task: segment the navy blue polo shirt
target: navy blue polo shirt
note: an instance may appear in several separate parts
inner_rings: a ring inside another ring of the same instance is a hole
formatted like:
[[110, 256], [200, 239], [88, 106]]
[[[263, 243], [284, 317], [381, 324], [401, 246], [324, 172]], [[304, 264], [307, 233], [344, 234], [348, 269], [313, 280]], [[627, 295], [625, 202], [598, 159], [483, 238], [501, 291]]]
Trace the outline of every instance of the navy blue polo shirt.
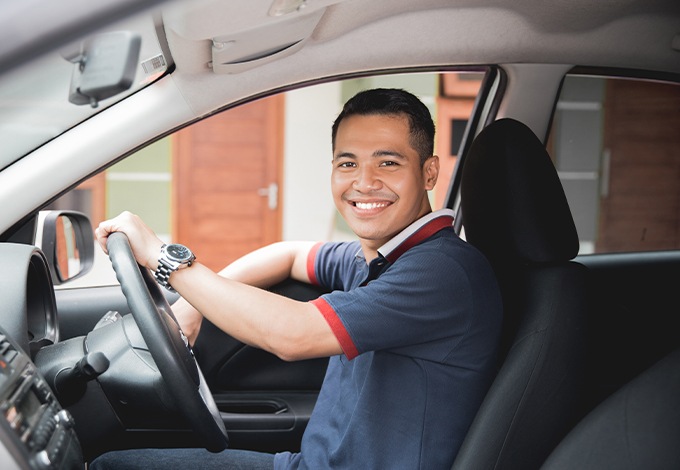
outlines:
[[452, 227], [453, 211], [447, 209], [429, 214], [415, 222], [378, 250], [379, 256], [367, 265], [359, 242], [317, 244], [310, 253], [308, 264], [310, 280], [333, 290], [312, 302], [327, 319], [345, 354], [331, 358], [319, 397], [303, 439], [300, 454], [282, 453], [275, 456], [275, 469], [352, 469], [398, 469], [449, 470], [475, 414], [495, 374], [497, 349], [502, 321], [502, 301], [492, 269], [481, 253], [458, 237]]

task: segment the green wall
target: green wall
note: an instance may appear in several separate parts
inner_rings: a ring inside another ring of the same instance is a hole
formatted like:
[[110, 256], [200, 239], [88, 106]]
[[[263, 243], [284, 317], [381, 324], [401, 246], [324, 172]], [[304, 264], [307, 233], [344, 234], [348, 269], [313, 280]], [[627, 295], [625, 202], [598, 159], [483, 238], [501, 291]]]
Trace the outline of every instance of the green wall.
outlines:
[[124, 160], [109, 168], [106, 173], [107, 179], [107, 218], [114, 217], [126, 210], [139, 215], [152, 230], [162, 238], [169, 237], [171, 230], [171, 149], [170, 137], [166, 137], [142, 149]]

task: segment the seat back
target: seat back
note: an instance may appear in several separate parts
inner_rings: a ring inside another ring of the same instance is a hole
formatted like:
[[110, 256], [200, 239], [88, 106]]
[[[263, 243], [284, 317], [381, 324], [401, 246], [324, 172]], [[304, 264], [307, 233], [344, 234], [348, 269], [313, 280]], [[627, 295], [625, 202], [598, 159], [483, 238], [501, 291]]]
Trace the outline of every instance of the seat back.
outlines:
[[455, 460], [453, 468], [469, 470], [538, 469], [550, 452], [578, 420], [577, 411], [583, 385], [588, 299], [588, 269], [571, 261], [578, 253], [578, 237], [564, 193], [555, 169], [544, 147], [528, 127], [512, 119], [502, 119], [493, 123], [481, 132], [471, 147], [464, 164], [461, 190], [463, 222], [467, 241], [478, 248], [489, 260], [497, 277], [503, 298], [504, 320], [499, 359], [499, 371], [482, 404]]
[[641, 374], [616, 392], [597, 407], [569, 433], [540, 469], [547, 470], [577, 469], [584, 470], [618, 469], [623, 470], [645, 469], [649, 470], [680, 469], [680, 348]]

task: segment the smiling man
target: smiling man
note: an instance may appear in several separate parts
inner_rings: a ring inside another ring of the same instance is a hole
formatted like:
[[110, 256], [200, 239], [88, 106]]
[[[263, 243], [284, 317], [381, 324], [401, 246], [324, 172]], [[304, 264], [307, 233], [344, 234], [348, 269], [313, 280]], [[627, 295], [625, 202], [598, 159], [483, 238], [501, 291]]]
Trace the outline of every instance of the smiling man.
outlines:
[[[449, 469], [494, 374], [502, 311], [500, 295], [491, 267], [478, 251], [458, 238], [453, 229], [453, 210], [432, 211], [427, 194], [436, 184], [439, 168], [438, 158], [433, 155], [434, 125], [428, 110], [416, 97], [402, 90], [379, 89], [362, 92], [347, 102], [333, 126], [332, 192], [336, 206], [360, 240], [347, 243], [282, 242], [251, 253], [217, 275], [197, 262], [184, 269], [165, 269], [163, 244], [137, 217], [127, 213], [99, 225], [97, 238], [104, 249], [107, 236], [116, 230], [126, 232], [138, 262], [156, 272], [162, 284], [172, 285], [184, 298], [172, 307], [192, 342], [197, 337], [203, 316], [237, 339], [273, 353], [286, 360], [331, 356], [328, 370], [299, 453], [263, 454], [228, 450], [216, 455], [200, 450], [131, 451], [107, 454], [94, 462], [91, 468], [185, 468], [188, 462], [201, 468], [350, 469]], [[298, 302], [261, 290], [289, 277], [329, 288], [331, 292], [311, 302]]]

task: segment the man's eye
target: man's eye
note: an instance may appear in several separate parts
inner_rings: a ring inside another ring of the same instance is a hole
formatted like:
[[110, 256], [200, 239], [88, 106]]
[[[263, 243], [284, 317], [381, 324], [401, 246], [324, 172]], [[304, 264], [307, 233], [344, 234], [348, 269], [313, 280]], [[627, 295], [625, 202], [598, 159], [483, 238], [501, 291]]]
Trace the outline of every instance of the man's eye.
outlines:
[[350, 168], [355, 166], [356, 165], [352, 162], [343, 162], [339, 164], [338, 167], [343, 168]]
[[385, 162], [381, 162], [381, 166], [394, 166], [398, 165], [398, 163], [393, 161], [383, 161]]

